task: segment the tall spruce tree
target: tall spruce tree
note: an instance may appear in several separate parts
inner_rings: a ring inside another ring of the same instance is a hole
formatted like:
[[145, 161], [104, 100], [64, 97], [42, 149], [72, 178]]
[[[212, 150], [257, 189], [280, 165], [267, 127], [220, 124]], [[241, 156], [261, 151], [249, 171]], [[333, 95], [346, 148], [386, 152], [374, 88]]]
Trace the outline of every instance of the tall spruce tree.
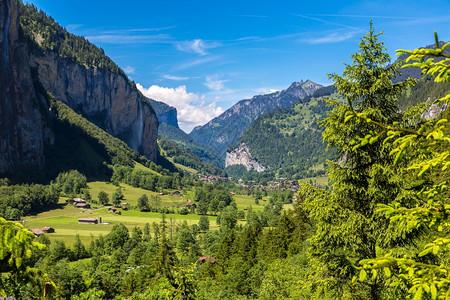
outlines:
[[[313, 292], [322, 293], [321, 297], [328, 297], [344, 299], [374, 299], [389, 298], [388, 294], [382, 290], [383, 278], [379, 277], [362, 282], [351, 283], [352, 277], [357, 271], [354, 265], [358, 260], [376, 257], [378, 252], [400, 242], [399, 238], [386, 220], [375, 215], [376, 203], [388, 203], [399, 197], [407, 203], [409, 195], [403, 192], [401, 177], [392, 166], [389, 154], [391, 149], [376, 139], [368, 140], [366, 136], [376, 129], [376, 125], [357, 118], [348, 119], [349, 113], [363, 114], [369, 119], [386, 124], [392, 124], [402, 118], [396, 105], [397, 98], [412, 81], [394, 84], [392, 80], [397, 74], [396, 65], [389, 65], [390, 59], [382, 42], [377, 39], [381, 33], [376, 34], [371, 22], [370, 29], [361, 39], [358, 52], [352, 55], [352, 65], [347, 65], [342, 75], [332, 74], [328, 76], [334, 80], [337, 91], [347, 98], [347, 106], [334, 103], [335, 107], [321, 124], [325, 129], [323, 136], [329, 147], [336, 148], [339, 158], [329, 164], [329, 175], [334, 188], [332, 192], [304, 190], [305, 204], [309, 211], [309, 216], [316, 221], [316, 233], [311, 239], [310, 255], [313, 261], [311, 272], [311, 285]], [[355, 146], [352, 141], [365, 141]]]

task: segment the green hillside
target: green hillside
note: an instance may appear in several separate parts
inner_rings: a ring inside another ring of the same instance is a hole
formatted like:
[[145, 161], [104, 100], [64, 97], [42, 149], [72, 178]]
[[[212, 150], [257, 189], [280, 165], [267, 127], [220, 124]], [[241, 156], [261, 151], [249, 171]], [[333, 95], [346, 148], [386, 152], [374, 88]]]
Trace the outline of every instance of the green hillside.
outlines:
[[174, 163], [175, 163], [199, 172], [209, 174], [220, 174], [221, 171], [222, 170], [215, 165], [210, 163], [206, 163], [200, 159], [200, 158], [176, 143], [167, 139], [163, 137], [159, 136], [158, 141], [161, 150], [161, 154], [165, 156]]
[[170, 125], [166, 123], [160, 123], [158, 131], [158, 135], [173, 142], [177, 144], [188, 151], [192, 153], [205, 162], [213, 164], [219, 167], [223, 167], [223, 163], [221, 159], [208, 147], [204, 146], [197, 142], [190, 136], [180, 129], [174, 126]]
[[327, 159], [333, 159], [334, 151], [326, 151], [326, 145], [322, 141], [322, 128], [316, 123], [324, 118], [329, 108], [326, 104], [325, 99], [331, 99], [337, 101], [343, 101], [342, 97], [335, 93], [328, 96], [312, 97], [308, 97], [296, 103], [293, 108], [282, 109], [267, 113], [255, 120], [252, 124], [244, 133], [240, 142], [247, 144], [252, 155], [257, 158], [258, 162], [271, 168], [267, 171], [278, 177], [298, 178], [311, 176], [324, 173], [324, 165]]

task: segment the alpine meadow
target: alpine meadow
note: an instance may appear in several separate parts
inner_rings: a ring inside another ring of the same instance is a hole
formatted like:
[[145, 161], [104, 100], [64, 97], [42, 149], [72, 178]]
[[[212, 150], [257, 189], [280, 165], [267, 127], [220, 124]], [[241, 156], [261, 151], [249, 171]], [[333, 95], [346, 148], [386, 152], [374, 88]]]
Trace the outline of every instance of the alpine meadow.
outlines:
[[[0, 299], [69, 299], [73, 300], [130, 299], [270, 300], [275, 299], [450, 299], [450, 109], [450, 47], [447, 16], [440, 13], [450, 6], [444, 0], [431, 7], [414, 0], [404, 4], [358, 2], [340, 3], [222, 3], [218, 2], [162, 3], [102, 1], [70, 3], [41, 0], [1, 0], [0, 11]], [[394, 59], [391, 45], [398, 45]], [[424, 44], [421, 30], [428, 31]], [[299, 73], [311, 79], [298, 80]]]

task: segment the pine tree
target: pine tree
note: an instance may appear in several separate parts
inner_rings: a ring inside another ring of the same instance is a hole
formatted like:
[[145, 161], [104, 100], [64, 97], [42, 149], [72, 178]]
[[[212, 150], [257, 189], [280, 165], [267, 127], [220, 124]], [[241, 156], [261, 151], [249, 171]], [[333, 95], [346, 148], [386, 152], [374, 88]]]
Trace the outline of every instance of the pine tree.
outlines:
[[[340, 298], [350, 298], [381, 299], [383, 281], [380, 277], [363, 282], [351, 283], [352, 277], [357, 271], [353, 264], [361, 259], [374, 258], [377, 252], [398, 240], [388, 222], [375, 214], [376, 203], [388, 203], [399, 197], [404, 197], [403, 201], [408, 202], [408, 196], [400, 194], [403, 180], [392, 166], [392, 160], [389, 155], [391, 149], [376, 139], [367, 140], [356, 147], [351, 141], [367, 139], [367, 135], [376, 130], [376, 125], [357, 118], [348, 119], [348, 115], [352, 113], [363, 115], [374, 121], [389, 124], [400, 120], [401, 116], [396, 105], [397, 98], [412, 81], [394, 84], [391, 80], [398, 74], [396, 65], [389, 65], [390, 59], [382, 42], [378, 40], [380, 34], [376, 34], [371, 22], [369, 32], [361, 39], [358, 52], [350, 56], [353, 61], [351, 65], [347, 65], [342, 75], [333, 74], [329, 75], [334, 81], [338, 92], [344, 95], [348, 105], [337, 105], [321, 123], [325, 128], [323, 135], [329, 147], [337, 148], [338, 159], [330, 164], [329, 173], [330, 179], [333, 183], [333, 192], [304, 190], [303, 195], [311, 217], [315, 220], [317, 227], [316, 233], [311, 239], [311, 255], [315, 262], [312, 269], [313, 278], [327, 278], [320, 281], [313, 281], [312, 285], [323, 292], [332, 292]], [[320, 194], [311, 197], [315, 192]]]

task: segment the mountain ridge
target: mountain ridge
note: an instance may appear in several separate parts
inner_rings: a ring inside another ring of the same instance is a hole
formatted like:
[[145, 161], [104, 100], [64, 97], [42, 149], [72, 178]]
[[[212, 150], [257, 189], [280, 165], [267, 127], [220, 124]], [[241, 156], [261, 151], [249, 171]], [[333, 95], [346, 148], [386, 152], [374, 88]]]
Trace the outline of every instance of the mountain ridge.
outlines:
[[278, 108], [282, 108], [291, 107], [297, 99], [301, 99], [313, 93], [322, 86], [309, 80], [304, 82], [302, 81], [292, 83], [287, 89], [264, 95], [257, 95], [249, 99], [244, 99], [238, 102], [219, 116], [213, 119], [201, 127], [195, 127], [189, 135], [194, 138], [197, 142], [215, 150], [221, 159], [225, 159], [226, 150], [228, 146], [236, 143], [242, 135], [243, 131], [250, 126], [256, 118], [265, 113]]

